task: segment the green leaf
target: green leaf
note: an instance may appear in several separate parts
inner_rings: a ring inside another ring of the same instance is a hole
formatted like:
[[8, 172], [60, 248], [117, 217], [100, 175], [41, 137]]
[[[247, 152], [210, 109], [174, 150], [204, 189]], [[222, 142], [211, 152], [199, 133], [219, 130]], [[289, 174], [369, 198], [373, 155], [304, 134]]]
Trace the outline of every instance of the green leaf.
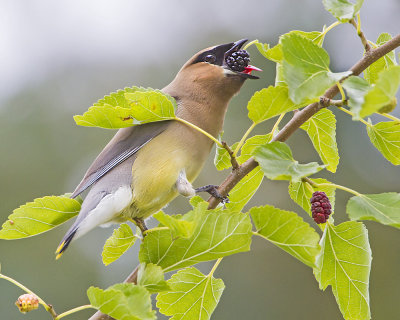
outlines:
[[333, 16], [343, 23], [347, 22], [352, 19], [358, 14], [361, 7], [364, 1], [365, 0], [357, 0], [354, 4], [346, 0], [323, 0], [323, 3], [326, 10], [330, 12]]
[[[388, 69], [390, 66], [397, 65], [396, 59], [394, 50], [387, 54], [372, 64], [366, 69], [364, 71], [364, 76], [367, 81], [371, 84], [375, 84], [377, 82], [379, 73], [384, 70]], [[381, 33], [378, 38], [376, 42], [377, 46], [381, 46], [393, 38], [389, 33]]]
[[233, 212], [238, 212], [242, 210], [245, 205], [249, 202], [258, 189], [261, 184], [264, 177], [264, 173], [262, 171], [260, 167], [254, 169], [242, 179], [239, 182], [229, 193], [229, 203], [225, 204], [227, 208]]
[[175, 111], [177, 107], [176, 102], [172, 97], [158, 90], [151, 91], [138, 91], [131, 93], [126, 93], [125, 98], [129, 101], [131, 106], [134, 119], [141, 123], [141, 124], [146, 123], [174, 119], [175, 115]]
[[[229, 154], [225, 148], [221, 147], [218, 145], [216, 145], [216, 153], [214, 159], [214, 164], [218, 171], [219, 170], [223, 170], [232, 167], [231, 160], [231, 158]], [[238, 144], [238, 141], [231, 146], [231, 150], [235, 150], [235, 149]]]
[[298, 161], [294, 160], [290, 148], [285, 143], [279, 142], [271, 142], [255, 149], [254, 153], [254, 157], [267, 177], [272, 180], [283, 180], [300, 181], [304, 177], [311, 175], [323, 169], [324, 167], [315, 162], [304, 164], [299, 164]]
[[339, 162], [339, 157], [337, 145], [336, 140], [336, 120], [334, 114], [328, 109], [324, 108], [317, 113], [303, 124], [300, 128], [306, 131], [312, 142], [314, 147], [318, 153], [323, 163], [327, 165], [326, 169], [334, 173], [336, 172], [337, 166]]
[[389, 107], [392, 109], [396, 106], [396, 94], [398, 90], [400, 83], [400, 66], [392, 66], [387, 69], [380, 72], [378, 79], [374, 87], [368, 91], [365, 97], [365, 101], [360, 112], [360, 116], [363, 118], [370, 115], [375, 112], [380, 112], [380, 110]]
[[366, 80], [360, 77], [356, 76], [351, 76], [341, 84], [346, 91], [348, 99], [348, 105], [353, 113], [353, 120], [360, 120], [360, 112], [365, 101], [365, 97], [366, 93], [370, 90], [370, 86]]
[[219, 301], [225, 286], [221, 279], [216, 279], [210, 274], [206, 276], [194, 267], [190, 267], [179, 271], [167, 281], [171, 287], [171, 291], [157, 294], [157, 306], [163, 315], [172, 316], [171, 320], [190, 320], [194, 319], [203, 320], [209, 320]]
[[[271, 48], [270, 49], [268, 44], [263, 44], [262, 48], [263, 52], [261, 52], [261, 48], [260, 50], [262, 44], [257, 45], [257, 47], [262, 54], [268, 59], [277, 63], [281, 63], [283, 60], [283, 56], [281, 40], [278, 44]], [[318, 31], [314, 31], [308, 32], [298, 30], [294, 30], [290, 32], [281, 36], [280, 38], [281, 38], [286, 35], [294, 34], [302, 36], [310, 40], [319, 46], [323, 46], [322, 45], [324, 38], [322, 33]]]
[[400, 228], [400, 193], [391, 192], [390, 193], [372, 194], [361, 194], [361, 195], [352, 197], [347, 203], [346, 210], [351, 220], [372, 220], [380, 223], [398, 228]]
[[144, 287], [135, 285], [131, 283], [119, 283], [121, 284], [116, 284], [104, 290], [93, 286], [86, 291], [91, 304], [102, 312], [112, 317], [117, 320], [149, 320], [156, 319], [155, 313], [152, 309], [151, 299], [150, 294]]
[[[268, 59], [277, 63], [276, 66], [276, 73], [275, 86], [287, 86], [284, 79], [282, 63], [283, 59], [282, 46], [280, 41], [277, 45], [271, 48], [267, 47], [267, 45], [264, 45], [264, 50], [262, 54]], [[324, 34], [318, 31], [306, 32], [298, 30], [294, 30], [287, 34], [296, 34], [300, 35], [309, 39], [315, 43], [319, 46], [323, 46], [322, 45], [324, 38]]]
[[176, 102], [173, 98], [166, 94], [151, 88], [134, 87], [130, 88], [126, 88], [103, 98], [96, 103], [91, 107], [82, 115], [73, 116], [77, 125], [113, 129], [128, 127], [143, 123], [173, 119], [175, 115]]
[[160, 211], [155, 214], [152, 216], [165, 226], [169, 228], [174, 238], [177, 237], [189, 238], [193, 233], [194, 232], [195, 224], [193, 221], [186, 221], [182, 219], [177, 219], [174, 217], [166, 214], [162, 211]]
[[371, 265], [371, 251], [368, 240], [368, 235], [367, 230], [363, 224], [355, 221], [351, 221], [335, 226], [328, 223], [320, 242], [321, 247], [321, 251], [317, 258], [316, 262], [317, 266], [314, 270], [315, 277], [320, 284], [320, 289], [325, 290], [330, 284], [341, 312], [346, 320], [365, 319], [370, 319], [369, 300], [369, 277]]
[[[298, 182], [291, 182], [289, 186], [289, 194], [292, 200], [296, 202], [300, 206], [312, 217], [310, 200], [314, 191], [312, 188], [308, 187], [306, 182], [300, 181]], [[332, 207], [332, 212], [334, 212], [335, 198], [335, 192], [336, 188], [333, 186], [321, 186], [314, 190], [317, 191], [321, 191], [325, 192], [329, 199]], [[311, 179], [314, 183], [319, 184], [329, 184], [330, 182], [326, 180], [321, 178]]]
[[150, 264], [141, 263], [139, 267], [137, 280], [137, 284], [144, 287], [151, 293], [155, 293], [163, 291], [169, 290], [171, 289], [167, 282], [164, 279], [164, 273], [161, 267], [150, 263]]
[[299, 106], [294, 104], [289, 98], [288, 93], [288, 88], [281, 86], [276, 87], [270, 86], [268, 87], [256, 92], [252, 97], [248, 103], [247, 108], [249, 111], [248, 116], [254, 123], [258, 124], [269, 119], [286, 112], [299, 108]]
[[251, 224], [249, 216], [242, 213], [233, 213], [227, 210], [207, 210], [208, 202], [198, 202], [193, 211], [197, 216], [199, 222], [196, 227], [192, 236], [186, 239], [183, 238], [173, 239], [169, 230], [157, 230], [149, 232], [142, 243], [139, 254], [139, 258], [140, 262], [153, 263], [159, 265], [166, 272], [192, 265], [204, 261], [212, 260], [229, 255], [249, 250], [251, 241]]
[[135, 242], [136, 238], [134, 235], [132, 230], [128, 224], [124, 223], [119, 226], [119, 228], [114, 230], [112, 235], [106, 241], [103, 249], [102, 256], [102, 261], [106, 266], [120, 258]]
[[320, 237], [314, 229], [300, 217], [296, 213], [279, 209], [272, 206], [267, 205], [262, 207], [254, 207], [250, 209], [250, 214], [257, 230], [256, 233], [272, 243], [290, 254], [305, 264], [311, 267], [315, 267], [315, 260], [316, 256], [319, 252], [319, 243]]
[[77, 200], [62, 196], [44, 196], [46, 197], [34, 199], [34, 201], [21, 206], [13, 211], [13, 212], [4, 223], [0, 232], [0, 239], [18, 239], [33, 236], [49, 230], [63, 223], [77, 215], [79, 213], [81, 206], [80, 202]]
[[285, 81], [288, 86], [290, 99], [297, 104], [300, 104], [312, 101], [316, 101], [327, 89], [343, 78], [351, 73], [350, 71], [338, 73], [332, 73], [329, 68], [330, 59], [328, 53], [322, 48], [305, 37], [295, 33], [289, 33], [281, 37], [282, 50], [283, 54], [283, 72]]
[[99, 100], [82, 115], [77, 115], [73, 117], [77, 125], [92, 127], [98, 127], [111, 129], [115, 129], [133, 126], [132, 115], [132, 111], [128, 101], [125, 98], [125, 94], [138, 91], [153, 90], [140, 87], [133, 87], [131, 88], [126, 88], [110, 94]]
[[256, 135], [246, 140], [246, 141], [242, 147], [240, 152], [240, 156], [236, 160], [241, 164], [248, 160], [248, 159], [252, 157], [253, 151], [259, 146], [269, 143], [273, 137], [273, 135], [271, 134], [267, 134], [263, 135]]
[[400, 165], [400, 123], [396, 121], [390, 121], [388, 122], [381, 122], [370, 126], [366, 126], [367, 132], [370, 139], [373, 144], [381, 153], [388, 161], [395, 165]]

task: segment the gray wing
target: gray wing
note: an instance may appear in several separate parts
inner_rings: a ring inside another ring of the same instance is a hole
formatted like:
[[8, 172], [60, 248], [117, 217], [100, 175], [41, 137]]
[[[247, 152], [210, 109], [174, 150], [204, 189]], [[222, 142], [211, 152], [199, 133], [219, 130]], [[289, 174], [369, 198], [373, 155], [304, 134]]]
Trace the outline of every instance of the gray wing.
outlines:
[[168, 127], [171, 122], [169, 121], [163, 121], [159, 122], [156, 122], [120, 129], [94, 161], [87, 171], [84, 177], [71, 196], [71, 198], [75, 198], [81, 193], [97, 181], [112, 169], [133, 155], [155, 137], [164, 131]]

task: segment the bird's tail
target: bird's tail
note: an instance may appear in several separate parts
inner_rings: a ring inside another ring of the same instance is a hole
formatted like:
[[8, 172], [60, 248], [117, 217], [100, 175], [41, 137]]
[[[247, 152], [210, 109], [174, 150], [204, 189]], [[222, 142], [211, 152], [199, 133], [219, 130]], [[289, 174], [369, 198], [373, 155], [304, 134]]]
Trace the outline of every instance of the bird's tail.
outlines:
[[70, 243], [74, 237], [78, 229], [77, 227], [73, 226], [66, 234], [60, 243], [55, 253], [57, 254], [56, 256], [56, 260], [60, 258], [65, 250], [67, 249]]

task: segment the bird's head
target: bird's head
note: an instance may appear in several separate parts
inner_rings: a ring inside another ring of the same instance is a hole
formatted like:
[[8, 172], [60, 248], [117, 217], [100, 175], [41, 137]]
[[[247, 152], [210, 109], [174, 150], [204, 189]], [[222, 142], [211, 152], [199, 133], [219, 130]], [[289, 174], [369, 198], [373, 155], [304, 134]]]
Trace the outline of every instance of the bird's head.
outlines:
[[191, 86], [197, 90], [203, 89], [210, 94], [216, 93], [225, 95], [230, 98], [238, 91], [246, 79], [258, 79], [258, 77], [251, 74], [252, 71], [260, 71], [262, 70], [249, 64], [250, 57], [247, 51], [241, 49], [247, 39], [243, 39], [235, 42], [215, 46], [204, 49], [197, 53], [185, 63], [177, 75], [176, 80], [181, 83], [185, 82], [186, 89]]

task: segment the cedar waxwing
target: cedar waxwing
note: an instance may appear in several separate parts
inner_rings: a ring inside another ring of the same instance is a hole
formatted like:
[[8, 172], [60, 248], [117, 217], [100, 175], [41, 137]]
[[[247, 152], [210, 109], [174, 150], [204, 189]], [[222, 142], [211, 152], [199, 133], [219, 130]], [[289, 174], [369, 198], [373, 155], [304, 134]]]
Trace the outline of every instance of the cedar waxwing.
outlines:
[[[179, 194], [189, 197], [200, 191], [206, 191], [215, 196], [220, 197], [213, 185], [194, 189], [192, 183], [202, 168], [210, 152], [214, 142], [205, 135], [181, 122], [171, 120], [151, 123], [120, 129], [94, 161], [71, 196], [73, 199], [91, 186], [90, 190], [83, 202], [79, 215], [62, 240], [56, 252], [58, 259], [73, 239], [77, 239], [97, 226], [112, 223], [120, 223], [127, 220], [132, 220], [144, 231], [145, 227], [143, 220], [164, 207]], [[259, 78], [250, 74], [253, 70], [261, 70], [246, 63], [241, 72], [233, 70], [232, 62], [228, 64], [226, 58], [239, 50], [247, 40], [243, 39], [233, 43], [220, 45], [202, 50], [185, 63], [172, 82], [161, 90], [176, 99], [178, 106], [176, 112], [177, 116], [199, 127], [215, 137], [221, 132], [227, 107], [230, 100], [239, 90], [247, 78], [255, 79]]]

